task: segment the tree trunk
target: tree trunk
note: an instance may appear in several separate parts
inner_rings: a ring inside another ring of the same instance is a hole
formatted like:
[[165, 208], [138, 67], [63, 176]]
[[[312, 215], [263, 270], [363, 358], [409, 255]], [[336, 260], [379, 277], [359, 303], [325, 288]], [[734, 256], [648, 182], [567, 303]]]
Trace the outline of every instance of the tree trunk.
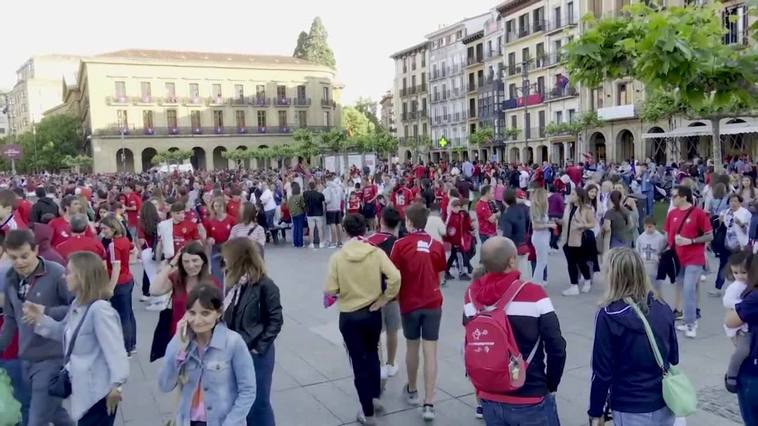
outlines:
[[714, 164], [714, 171], [717, 173], [723, 173], [723, 168], [722, 153], [720, 137], [720, 117], [714, 118], [716, 119], [711, 119], [712, 131], [712, 152]]
[[347, 151], [343, 151], [343, 160], [345, 171], [346, 173], [349, 169], [349, 159]]

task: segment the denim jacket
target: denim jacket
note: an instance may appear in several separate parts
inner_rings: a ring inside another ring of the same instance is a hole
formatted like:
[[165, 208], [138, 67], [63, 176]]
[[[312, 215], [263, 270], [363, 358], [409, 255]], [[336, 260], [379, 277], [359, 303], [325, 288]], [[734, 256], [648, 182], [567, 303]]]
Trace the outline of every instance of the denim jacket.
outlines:
[[[164, 359], [164, 365], [159, 374], [159, 387], [164, 392], [170, 392], [178, 386], [181, 391], [175, 419], [177, 426], [189, 426], [192, 396], [200, 380], [203, 390], [208, 426], [236, 426], [245, 424], [247, 415], [255, 399], [255, 373], [252, 358], [242, 338], [236, 333], [228, 329], [223, 323], [219, 323], [215, 328], [209, 345], [206, 349], [201, 361], [196, 342], [191, 341], [185, 352], [181, 350], [179, 336], [175, 335], [168, 345]], [[186, 371], [186, 384], [179, 384], [180, 370]]]

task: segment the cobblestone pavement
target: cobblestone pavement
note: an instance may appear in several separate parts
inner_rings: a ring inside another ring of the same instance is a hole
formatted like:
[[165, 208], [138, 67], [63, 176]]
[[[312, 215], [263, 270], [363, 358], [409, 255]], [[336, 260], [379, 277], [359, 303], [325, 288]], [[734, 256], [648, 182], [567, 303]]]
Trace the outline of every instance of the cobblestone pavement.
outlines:
[[[328, 257], [334, 249], [298, 249], [282, 247], [266, 247], [266, 262], [269, 273], [280, 288], [285, 317], [284, 329], [276, 342], [277, 347], [272, 399], [278, 426], [322, 426], [353, 425], [359, 407], [351, 373], [338, 329], [338, 311], [334, 308], [324, 310], [321, 295]], [[568, 282], [565, 260], [562, 255], [550, 256], [548, 290], [559, 316], [568, 351], [566, 369], [557, 394], [559, 413], [563, 425], [585, 425], [591, 372], [589, 367], [593, 332], [594, 313], [605, 286], [600, 282], [589, 294], [571, 298], [561, 297], [560, 292]], [[687, 420], [689, 425], [726, 426], [740, 423], [735, 396], [723, 391], [722, 378], [732, 345], [724, 335], [721, 325], [723, 310], [719, 299], [710, 298], [702, 291], [703, 318], [695, 341], [679, 337], [681, 365], [699, 391], [701, 403], [699, 412]], [[438, 426], [484, 425], [474, 415], [475, 400], [471, 386], [465, 377], [461, 352], [463, 332], [460, 321], [465, 283], [452, 280], [444, 289], [445, 299], [439, 351], [439, 373], [435, 405], [438, 414], [434, 424]], [[118, 414], [118, 425], [139, 426], [160, 425], [173, 414], [174, 396], [160, 392], [156, 385], [159, 363], [148, 363], [149, 349], [158, 314], [146, 311], [137, 299], [140, 294], [135, 290], [135, 309], [138, 325], [138, 355], [131, 360], [131, 373]], [[406, 405], [400, 393], [405, 379], [403, 370], [388, 381], [383, 399], [388, 414], [380, 418], [379, 424], [397, 426], [422, 424], [419, 410]], [[704, 291], [714, 283], [712, 273], [704, 283]], [[397, 359], [404, 360], [405, 347], [401, 342]], [[665, 294], [670, 301], [671, 289], [665, 288]]]

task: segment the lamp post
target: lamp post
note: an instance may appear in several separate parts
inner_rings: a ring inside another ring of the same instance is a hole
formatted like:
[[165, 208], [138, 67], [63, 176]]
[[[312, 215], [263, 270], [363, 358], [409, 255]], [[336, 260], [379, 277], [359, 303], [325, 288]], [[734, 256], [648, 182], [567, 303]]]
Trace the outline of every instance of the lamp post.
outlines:
[[124, 136], [125, 130], [123, 126], [120, 131], [121, 141], [121, 153], [120, 157], [122, 165], [122, 170], [121, 168], [122, 173], [126, 171], [125, 166], [125, 140]]
[[33, 141], [34, 151], [35, 173], [39, 173], [38, 155], [37, 144], [36, 128], [36, 124], [33, 120], [32, 123], [32, 127]]

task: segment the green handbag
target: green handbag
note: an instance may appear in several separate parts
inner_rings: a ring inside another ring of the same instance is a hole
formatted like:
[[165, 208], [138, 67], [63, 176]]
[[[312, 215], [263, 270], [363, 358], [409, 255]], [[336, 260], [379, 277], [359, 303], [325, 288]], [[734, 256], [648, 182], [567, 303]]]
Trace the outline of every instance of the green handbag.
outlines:
[[666, 369], [652, 330], [646, 318], [637, 305], [631, 298], [628, 297], [623, 300], [631, 306], [643, 323], [648, 339], [657, 363], [662, 370], [663, 374], [662, 385], [662, 391], [664, 400], [669, 409], [678, 417], [686, 417], [695, 413], [697, 409], [697, 394], [691, 382], [685, 374], [680, 372], [678, 368], [674, 366], [670, 366]]

